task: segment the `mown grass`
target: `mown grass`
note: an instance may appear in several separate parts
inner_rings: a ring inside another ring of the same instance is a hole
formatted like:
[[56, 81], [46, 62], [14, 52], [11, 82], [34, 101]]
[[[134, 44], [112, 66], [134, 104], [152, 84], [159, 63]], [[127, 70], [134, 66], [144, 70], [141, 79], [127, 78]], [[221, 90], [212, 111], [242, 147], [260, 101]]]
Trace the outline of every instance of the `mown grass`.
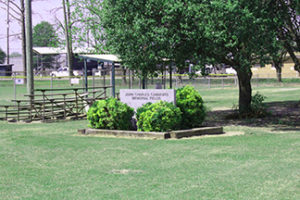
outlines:
[[[287, 131], [270, 127], [225, 126], [225, 132], [241, 132], [245, 135], [227, 137], [193, 138], [174, 140], [152, 140], [81, 136], [77, 134], [77, 129], [87, 128], [87, 122], [83, 120], [54, 123], [33, 123], [29, 124], [0, 122], [0, 199], [238, 199], [294, 199], [300, 199], [300, 130], [294, 129]], [[238, 87], [229, 88], [198, 88], [210, 110], [231, 108], [238, 100]], [[254, 88], [253, 94], [257, 91], [266, 96], [268, 102], [281, 101], [300, 101], [300, 86], [279, 87], [265, 86]], [[11, 97], [11, 90], [9, 86], [0, 85], [0, 102], [8, 102]]]
[[1, 129], [0, 134], [0, 199], [7, 199], [300, 199], [300, 193], [300, 137], [299, 132], [274, 132], [269, 128], [225, 127], [225, 131], [236, 131], [246, 133], [241, 136], [204, 138], [173, 140], [151, 140], [92, 137], [80, 136], [75, 133], [77, 129], [86, 127], [86, 121], [73, 121], [69, 122], [42, 124], [9, 124], [5, 122], [0, 122]]
[[[212, 110], [225, 109], [229, 109], [233, 107], [238, 105], [238, 95], [239, 91], [237, 86], [227, 86], [223, 88], [221, 84], [216, 87], [209, 87], [201, 85], [201, 82], [193, 81], [187, 82], [187, 84], [193, 85], [200, 93], [205, 101], [208, 108]], [[299, 100], [300, 92], [300, 83], [291, 85], [287, 84], [290, 80], [285, 78], [283, 84], [278, 83], [266, 84], [262, 84], [258, 87], [254, 84], [252, 84], [253, 89], [252, 94], [254, 95], [257, 91], [267, 97], [266, 102], [278, 101], [295, 100]], [[14, 89], [12, 81], [5, 81], [1, 80], [0, 83], [0, 104], [11, 104], [11, 99], [14, 99]], [[54, 80], [52, 84], [52, 88], [61, 88], [70, 87], [68, 80]], [[16, 89], [16, 93], [17, 99], [25, 99], [24, 94], [26, 94], [26, 85], [17, 85]], [[50, 81], [44, 80], [36, 80], [35, 83], [35, 88], [50, 88], [51, 86]], [[117, 92], [122, 88], [128, 88], [128, 85], [122, 84], [122, 79], [117, 79], [117, 86], [116, 90]], [[89, 82], [89, 86], [103, 86], [103, 80], [95, 80], [94, 85], [90, 79]], [[138, 88], [138, 80], [135, 80], [134, 84], [134, 88]], [[80, 85], [74, 85], [71, 87], [83, 87], [81, 83]], [[110, 85], [109, 80], [106, 80], [106, 85]], [[110, 90], [108, 90], [106, 94], [110, 95]], [[154, 85], [151, 85], [150, 88], [154, 88]], [[177, 85], [179, 88], [182, 85]], [[177, 86], [173, 84], [175, 88]]]

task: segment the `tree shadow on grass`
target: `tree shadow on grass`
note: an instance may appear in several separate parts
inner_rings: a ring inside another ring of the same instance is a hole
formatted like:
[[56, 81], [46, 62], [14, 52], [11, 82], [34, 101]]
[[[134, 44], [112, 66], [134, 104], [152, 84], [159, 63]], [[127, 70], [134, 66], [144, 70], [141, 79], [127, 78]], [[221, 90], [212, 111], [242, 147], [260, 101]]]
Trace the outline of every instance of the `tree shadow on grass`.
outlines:
[[265, 103], [267, 109], [270, 114], [265, 117], [261, 118], [238, 118], [228, 117], [234, 115], [235, 111], [233, 110], [212, 111], [208, 112], [207, 118], [204, 125], [207, 126], [228, 126], [233, 125], [240, 126], [240, 125], [252, 127], [266, 127], [273, 128], [272, 131], [300, 131], [300, 101], [284, 101], [282, 102], [275, 102]]

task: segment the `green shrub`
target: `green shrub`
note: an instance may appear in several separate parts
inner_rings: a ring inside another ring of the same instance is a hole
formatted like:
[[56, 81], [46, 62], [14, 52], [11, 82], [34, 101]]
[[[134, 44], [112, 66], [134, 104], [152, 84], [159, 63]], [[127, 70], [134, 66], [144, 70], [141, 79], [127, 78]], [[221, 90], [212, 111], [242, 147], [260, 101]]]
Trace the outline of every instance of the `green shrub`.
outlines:
[[176, 130], [180, 128], [182, 118], [181, 117], [181, 113], [180, 109], [171, 103], [160, 101], [161, 102], [153, 103], [148, 103], [144, 105], [137, 110], [137, 125], [138, 131], [155, 131], [159, 132], [163, 131]]
[[107, 98], [109, 99], [97, 101], [92, 105], [87, 114], [87, 118], [89, 122], [89, 126], [93, 128], [102, 129], [128, 130], [132, 129], [132, 126], [131, 121], [134, 114], [134, 109], [123, 103], [114, 98]]
[[193, 87], [189, 86], [185, 86], [185, 87], [178, 89], [176, 93], [176, 104], [180, 109], [182, 113], [182, 128], [185, 129], [193, 128], [198, 127], [201, 125], [205, 118], [206, 114], [206, 109], [205, 109], [203, 100], [198, 91], [196, 91]]
[[265, 104], [262, 102], [267, 98], [263, 95], [261, 95], [258, 91], [253, 97], [252, 95], [251, 104], [251, 113], [252, 117], [263, 117], [267, 115], [268, 114], [267, 111]]

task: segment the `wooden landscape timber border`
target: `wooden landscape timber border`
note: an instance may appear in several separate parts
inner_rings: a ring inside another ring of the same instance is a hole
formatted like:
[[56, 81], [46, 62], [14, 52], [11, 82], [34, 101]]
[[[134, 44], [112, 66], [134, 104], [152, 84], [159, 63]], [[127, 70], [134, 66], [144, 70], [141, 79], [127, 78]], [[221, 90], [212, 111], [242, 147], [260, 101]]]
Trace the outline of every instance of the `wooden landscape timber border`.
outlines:
[[86, 135], [91, 135], [108, 136], [123, 137], [142, 138], [163, 139], [167, 139], [171, 138], [178, 139], [185, 137], [199, 136], [204, 135], [211, 135], [224, 134], [223, 129], [223, 127], [202, 127], [200, 128], [195, 128], [191, 129], [174, 131], [166, 132], [153, 132], [131, 131], [118, 130], [96, 129], [80, 129], [79, 128], [78, 133]]

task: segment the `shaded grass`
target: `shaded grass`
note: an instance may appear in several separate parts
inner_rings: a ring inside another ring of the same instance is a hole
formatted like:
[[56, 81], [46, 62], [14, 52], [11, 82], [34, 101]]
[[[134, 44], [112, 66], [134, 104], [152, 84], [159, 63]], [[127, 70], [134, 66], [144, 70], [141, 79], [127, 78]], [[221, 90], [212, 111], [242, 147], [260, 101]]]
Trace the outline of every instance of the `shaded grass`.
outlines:
[[77, 129], [86, 127], [86, 121], [74, 121], [70, 122], [45, 124], [11, 124], [0, 122], [1, 129], [0, 134], [0, 199], [7, 199], [300, 199], [300, 177], [300, 138], [299, 131], [287, 132], [283, 134], [278, 134], [267, 128], [252, 128], [240, 126], [232, 127], [225, 127], [225, 131], [241, 131], [246, 133], [242, 136], [206, 138], [202, 139], [158, 140], [127, 139], [77, 136], [76, 132]]

